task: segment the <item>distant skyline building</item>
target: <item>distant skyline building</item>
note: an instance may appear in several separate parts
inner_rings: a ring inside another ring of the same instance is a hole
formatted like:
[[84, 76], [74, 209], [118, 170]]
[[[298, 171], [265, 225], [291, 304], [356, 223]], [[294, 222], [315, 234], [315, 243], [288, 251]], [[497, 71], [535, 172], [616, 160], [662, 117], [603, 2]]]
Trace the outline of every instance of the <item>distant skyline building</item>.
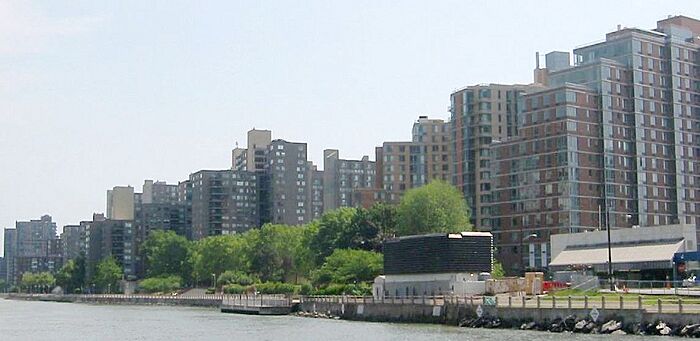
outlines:
[[382, 146], [375, 149], [376, 157], [376, 187], [383, 191], [384, 200], [394, 203], [398, 202], [405, 191], [409, 189], [419, 187], [426, 184], [432, 180], [442, 180], [447, 182], [451, 181], [452, 156], [450, 138], [450, 123], [440, 119], [430, 119], [426, 116], [422, 116], [413, 124], [412, 135], [412, 141], [400, 142], [384, 142]]
[[7, 281], [6, 282], [7, 275], [7, 267], [6, 260], [4, 257], [0, 257], [0, 280], [2, 280], [6, 285]]
[[201, 170], [190, 175], [192, 211], [192, 239], [197, 240], [210, 236], [240, 233], [244, 232], [252, 228], [260, 226], [260, 217], [258, 211], [258, 176], [255, 172], [227, 170]]
[[63, 227], [63, 231], [60, 236], [60, 238], [62, 245], [63, 256], [64, 262], [75, 259], [82, 253], [85, 254], [85, 244], [86, 238], [84, 229], [82, 229], [80, 225], [67, 225]]
[[339, 150], [335, 149], [324, 149], [323, 192], [323, 205], [324, 209], [329, 211], [342, 207], [358, 207], [359, 203], [354, 202], [354, 191], [361, 189], [370, 189], [375, 188], [376, 180], [376, 163], [369, 160], [369, 156], [363, 156], [361, 160], [341, 159]]
[[135, 201], [134, 188], [131, 186], [117, 186], [112, 189], [107, 191], [107, 203], [105, 215], [107, 219], [122, 220], [134, 220], [134, 199]]
[[15, 285], [15, 267], [16, 245], [16, 228], [5, 228], [4, 230], [3, 253], [6, 266], [6, 275], [5, 280], [8, 285]]
[[108, 257], [113, 257], [122, 268], [125, 280], [135, 280], [137, 277], [137, 261], [136, 256], [138, 252], [138, 247], [134, 240], [136, 233], [134, 229], [133, 221], [127, 220], [117, 220], [105, 219], [105, 216], [101, 214], [93, 214], [93, 221], [84, 221], [80, 223], [81, 229], [85, 231], [86, 279], [92, 279], [96, 271], [97, 264], [104, 259]]
[[63, 263], [63, 257], [61, 243], [56, 234], [56, 224], [49, 215], [44, 215], [40, 219], [27, 221], [20, 221], [16, 222], [15, 235], [10, 237], [10, 243], [14, 238], [14, 245], [9, 246], [15, 248], [11, 252], [12, 259], [12, 264], [11, 280], [7, 282], [15, 286], [20, 282], [22, 275], [26, 272], [49, 272], [54, 273], [60, 269]]
[[309, 211], [310, 209], [309, 220], [319, 219], [325, 211], [324, 198], [324, 191], [325, 187], [324, 180], [325, 171], [319, 171], [315, 165], [311, 161], [307, 161], [307, 173], [308, 171], [307, 180], [307, 191], [306, 189], [307, 202], [306, 206]]
[[276, 224], [300, 225], [312, 220], [313, 213], [312, 209], [307, 207], [307, 191], [309, 178], [307, 152], [307, 144], [287, 141], [277, 138], [270, 143], [266, 157], [268, 162], [266, 173], [269, 180], [269, 200], [263, 204], [269, 204], [269, 221]]
[[523, 93], [542, 87], [527, 85], [482, 84], [467, 87], [452, 93], [450, 97], [451, 125], [451, 134], [450, 139], [452, 146], [454, 163], [451, 182], [463, 193], [471, 212], [471, 221], [477, 229], [483, 231], [490, 231], [492, 227], [489, 212], [489, 205], [491, 201], [491, 176], [490, 165], [492, 158], [490, 147], [492, 142], [502, 140], [518, 134], [518, 116], [519, 102]]

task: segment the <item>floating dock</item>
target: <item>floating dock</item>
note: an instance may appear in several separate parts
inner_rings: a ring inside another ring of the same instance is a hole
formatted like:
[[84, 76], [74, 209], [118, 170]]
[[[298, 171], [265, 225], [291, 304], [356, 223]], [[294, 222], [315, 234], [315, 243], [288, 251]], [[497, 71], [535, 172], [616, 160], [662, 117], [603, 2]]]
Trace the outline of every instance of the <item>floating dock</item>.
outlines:
[[283, 296], [275, 295], [225, 295], [222, 300], [221, 307], [221, 312], [228, 313], [248, 314], [257, 315], [287, 315], [291, 313], [293, 305], [291, 299]]

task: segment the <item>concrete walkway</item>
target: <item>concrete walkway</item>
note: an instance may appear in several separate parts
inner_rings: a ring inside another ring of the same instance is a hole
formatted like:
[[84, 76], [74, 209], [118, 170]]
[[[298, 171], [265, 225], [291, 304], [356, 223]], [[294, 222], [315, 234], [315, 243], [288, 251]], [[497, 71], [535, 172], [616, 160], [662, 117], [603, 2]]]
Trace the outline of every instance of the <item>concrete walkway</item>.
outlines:
[[627, 289], [626, 291], [620, 290], [614, 291], [614, 292], [608, 289], [603, 289], [599, 292], [606, 293], [616, 293], [620, 294], [624, 293], [646, 295], [674, 295], [685, 296], [700, 297], [700, 288], [655, 288], [653, 289]]

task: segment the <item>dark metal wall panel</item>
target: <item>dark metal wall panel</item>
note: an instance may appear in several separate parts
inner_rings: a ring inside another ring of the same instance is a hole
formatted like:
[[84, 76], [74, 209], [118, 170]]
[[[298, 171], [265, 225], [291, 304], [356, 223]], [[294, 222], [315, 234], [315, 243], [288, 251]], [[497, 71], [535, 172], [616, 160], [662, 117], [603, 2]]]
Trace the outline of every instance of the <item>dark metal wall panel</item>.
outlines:
[[384, 245], [384, 273], [388, 275], [393, 274], [449, 273], [462, 272], [490, 272], [492, 260], [492, 236], [465, 236], [461, 238], [450, 238], [446, 235], [427, 235], [425, 236], [409, 237], [386, 241]]

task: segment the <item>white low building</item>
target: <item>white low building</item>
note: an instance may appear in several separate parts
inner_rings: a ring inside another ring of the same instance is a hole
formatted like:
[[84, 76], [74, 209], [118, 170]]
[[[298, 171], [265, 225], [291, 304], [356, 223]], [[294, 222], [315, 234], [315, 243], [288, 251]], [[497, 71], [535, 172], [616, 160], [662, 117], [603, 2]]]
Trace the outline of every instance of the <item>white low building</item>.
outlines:
[[[632, 277], [654, 277], [658, 279], [671, 273], [673, 269], [673, 255], [697, 252], [697, 239], [695, 226], [687, 224], [671, 225], [618, 229], [610, 230], [611, 255], [613, 271], [633, 273]], [[552, 259], [549, 265], [549, 269], [554, 271], [574, 268], [591, 267], [595, 273], [607, 273], [608, 256], [608, 234], [606, 230], [578, 233], [553, 235], [551, 239]]]

